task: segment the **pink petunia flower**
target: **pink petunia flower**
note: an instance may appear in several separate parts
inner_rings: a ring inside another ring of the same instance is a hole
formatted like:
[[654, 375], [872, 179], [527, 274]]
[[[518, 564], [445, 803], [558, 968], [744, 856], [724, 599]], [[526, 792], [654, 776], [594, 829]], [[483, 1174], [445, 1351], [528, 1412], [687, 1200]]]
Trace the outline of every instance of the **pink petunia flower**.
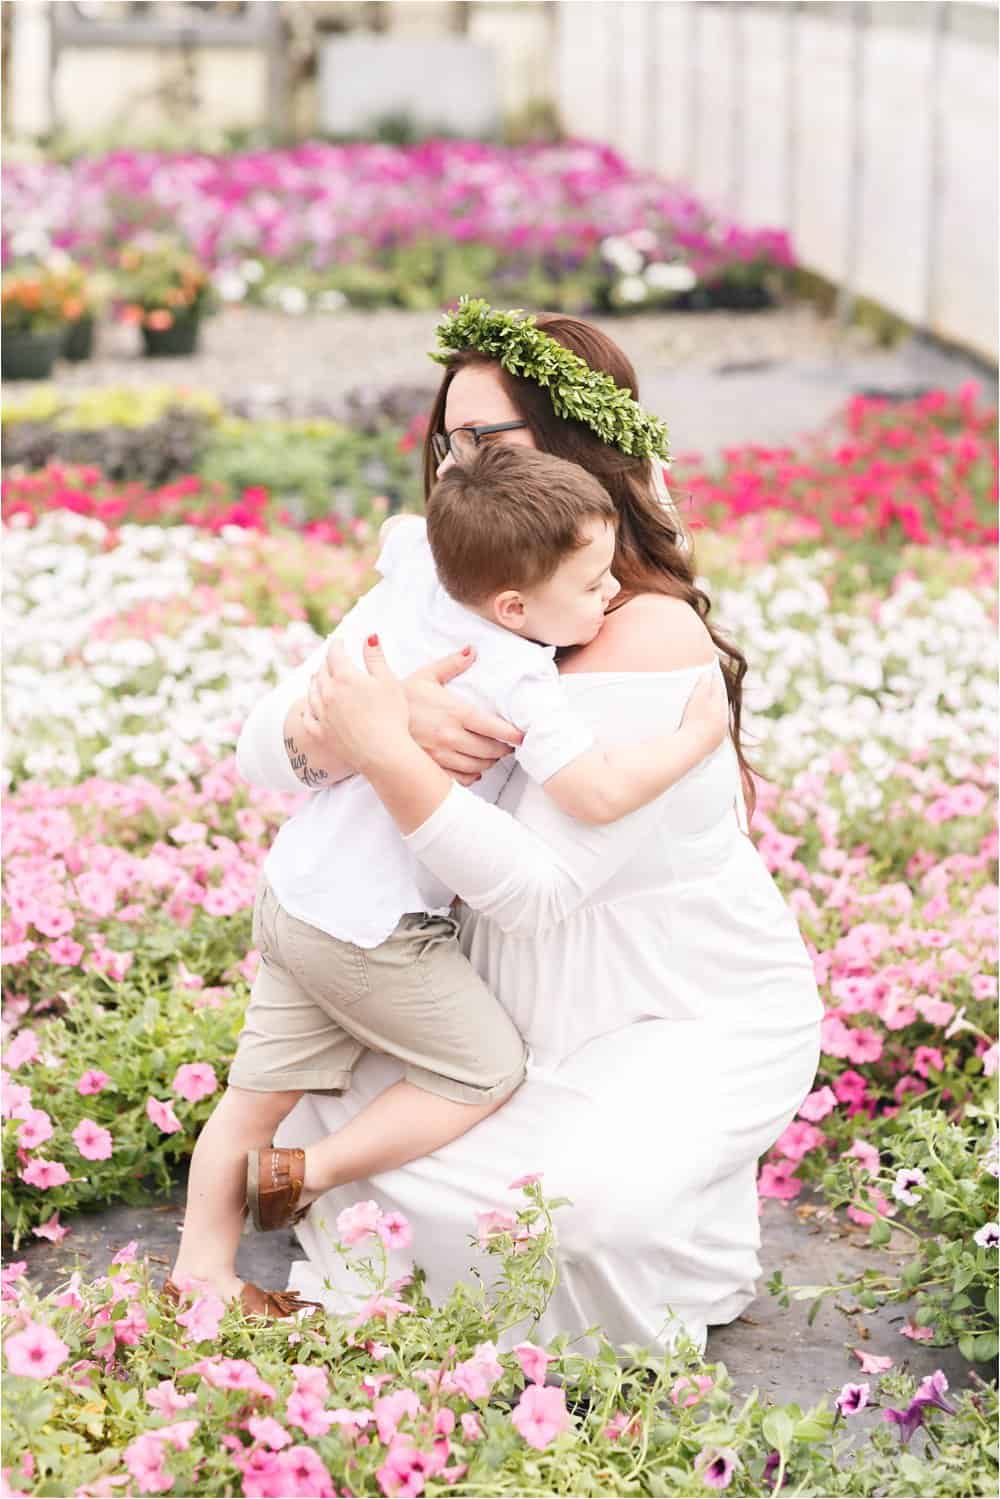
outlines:
[[300, 1427], [309, 1438], [316, 1439], [325, 1436], [333, 1423], [333, 1418], [324, 1410], [322, 1401], [309, 1393], [297, 1388], [289, 1396], [286, 1404], [285, 1417], [288, 1424]]
[[395, 1391], [390, 1394], [380, 1397], [374, 1402], [373, 1412], [380, 1441], [388, 1444], [396, 1434], [400, 1421], [405, 1417], [415, 1417], [422, 1410], [420, 1398], [414, 1390], [408, 1388]]
[[824, 1086], [808, 1095], [800, 1107], [798, 1111], [800, 1117], [814, 1123], [819, 1122], [835, 1109], [837, 1102], [836, 1096], [830, 1086]]
[[880, 1154], [875, 1147], [860, 1139], [856, 1139], [844, 1155], [858, 1159], [867, 1173], [873, 1175], [877, 1174], [880, 1166]]
[[37, 1060], [40, 1050], [38, 1038], [35, 1032], [30, 1029], [25, 1029], [18, 1032], [5, 1051], [3, 1060], [6, 1067], [12, 1070], [24, 1065], [31, 1065]]
[[902, 1335], [915, 1342], [928, 1342], [933, 1340], [934, 1332], [932, 1328], [917, 1325], [907, 1322], [900, 1330]]
[[539, 1172], [523, 1175], [510, 1182], [508, 1186], [508, 1190], [518, 1190], [539, 1183], [542, 1179], [542, 1173]]
[[73, 1131], [71, 1136], [80, 1154], [87, 1160], [95, 1161], [109, 1159], [113, 1152], [113, 1138], [109, 1130], [99, 1126], [92, 1119], [84, 1118]]
[[53, 1330], [44, 1324], [31, 1321], [24, 1328], [7, 1339], [4, 1346], [9, 1372], [14, 1375], [38, 1379], [49, 1379], [65, 1361], [69, 1353], [69, 1348]]
[[852, 1351], [858, 1360], [863, 1373], [878, 1375], [885, 1372], [894, 1366], [894, 1359], [890, 1356], [880, 1356], [856, 1348]]
[[769, 1197], [781, 1200], [790, 1200], [796, 1197], [802, 1189], [803, 1183], [800, 1179], [794, 1176], [795, 1163], [787, 1160], [774, 1163], [765, 1163], [761, 1168], [757, 1189], [760, 1197]]
[[529, 1342], [524, 1342], [515, 1347], [513, 1351], [527, 1381], [540, 1385], [544, 1384], [549, 1363], [554, 1361], [553, 1357], [536, 1345]]
[[145, 1396], [147, 1404], [157, 1413], [170, 1419], [197, 1402], [197, 1396], [193, 1393], [182, 1393], [177, 1390], [173, 1380], [160, 1380], [155, 1389], [147, 1390]]
[[291, 1444], [293, 1439], [281, 1424], [272, 1417], [251, 1416], [244, 1425], [254, 1439], [272, 1450], [277, 1451]]
[[870, 1384], [866, 1381], [858, 1384], [845, 1383], [835, 1401], [835, 1407], [841, 1415], [846, 1416], [857, 1414], [867, 1406], [871, 1392]]
[[27, 1184], [44, 1190], [66, 1184], [70, 1179], [69, 1173], [62, 1163], [36, 1157], [31, 1160], [20, 1175], [20, 1179]]
[[476, 1401], [487, 1398], [495, 1385], [502, 1377], [504, 1371], [497, 1358], [496, 1347], [493, 1342], [486, 1342], [477, 1346], [470, 1358], [460, 1363], [445, 1375], [441, 1382], [442, 1389], [450, 1393], [463, 1393], [469, 1400]]
[[18, 1143], [25, 1150], [35, 1149], [52, 1137], [54, 1130], [50, 1117], [44, 1109], [31, 1108], [24, 1113], [17, 1134]]
[[225, 1312], [225, 1303], [218, 1295], [208, 1294], [197, 1297], [189, 1309], [177, 1316], [176, 1322], [187, 1329], [188, 1337], [196, 1343], [215, 1340], [218, 1335], [219, 1325]]
[[352, 1246], [377, 1233], [382, 1214], [376, 1202], [370, 1200], [356, 1203], [340, 1212], [336, 1220], [337, 1235], [344, 1244]]
[[209, 1096], [218, 1089], [218, 1080], [214, 1069], [209, 1063], [189, 1063], [181, 1066], [175, 1074], [172, 1085], [173, 1091], [190, 1103], [196, 1103]]
[[487, 1247], [491, 1239], [501, 1234], [508, 1233], [512, 1234], [516, 1231], [518, 1224], [516, 1217], [511, 1213], [500, 1210], [490, 1210], [476, 1213], [477, 1236], [480, 1247]]
[[571, 1418], [566, 1408], [564, 1391], [560, 1387], [532, 1384], [524, 1390], [510, 1420], [522, 1438], [528, 1445], [538, 1450], [542, 1450], [571, 1425]]
[[46, 1239], [53, 1243], [60, 1243], [69, 1234], [70, 1230], [68, 1226], [62, 1225], [59, 1221], [59, 1213], [57, 1209], [47, 1221], [34, 1227], [32, 1231], [34, 1236]]
[[146, 1114], [150, 1121], [166, 1134], [174, 1133], [183, 1129], [183, 1125], [177, 1118], [169, 1102], [162, 1102], [151, 1095], [147, 1100], [146, 1107]]
[[696, 1375], [694, 1376], [681, 1376], [675, 1382], [670, 1393], [671, 1402], [676, 1406], [691, 1407], [697, 1404], [714, 1386], [714, 1380], [709, 1376]]
[[470, 1411], [461, 1415], [460, 1420], [463, 1436], [466, 1441], [473, 1441], [482, 1439], [484, 1433], [478, 1416]]
[[412, 1243], [412, 1228], [407, 1219], [399, 1212], [393, 1211], [387, 1213], [382, 1216], [377, 1226], [378, 1234], [388, 1249], [405, 1249], [410, 1247]]
[[81, 1096], [98, 1095], [110, 1082], [109, 1075], [97, 1069], [89, 1069], [82, 1074], [76, 1085], [77, 1091]]
[[731, 1482], [738, 1459], [735, 1451], [729, 1448], [720, 1448], [708, 1447], [702, 1449], [695, 1460], [695, 1469], [708, 1486], [717, 1489], [727, 1488]]
[[138, 1247], [138, 1240], [131, 1240], [116, 1252], [113, 1257], [111, 1263], [114, 1265], [120, 1265], [133, 1263], [136, 1258]]
[[278, 1491], [282, 1499], [327, 1499], [335, 1493], [331, 1475], [320, 1457], [312, 1448], [304, 1445], [297, 1445], [289, 1448], [278, 1455], [281, 1463], [281, 1469], [285, 1486]]

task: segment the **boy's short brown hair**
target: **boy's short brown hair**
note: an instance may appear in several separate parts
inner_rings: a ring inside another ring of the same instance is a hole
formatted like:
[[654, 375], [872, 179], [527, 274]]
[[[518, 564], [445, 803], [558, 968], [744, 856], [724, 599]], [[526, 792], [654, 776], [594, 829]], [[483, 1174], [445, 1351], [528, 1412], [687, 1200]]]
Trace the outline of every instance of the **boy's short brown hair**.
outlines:
[[613, 500], [601, 484], [581, 466], [525, 446], [495, 443], [481, 446], [473, 462], [452, 466], [436, 483], [427, 500], [427, 534], [440, 581], [448, 593], [459, 602], [476, 605], [507, 588], [531, 588], [547, 581], [566, 557], [583, 544], [582, 522], [597, 517], [613, 525], [618, 517]]

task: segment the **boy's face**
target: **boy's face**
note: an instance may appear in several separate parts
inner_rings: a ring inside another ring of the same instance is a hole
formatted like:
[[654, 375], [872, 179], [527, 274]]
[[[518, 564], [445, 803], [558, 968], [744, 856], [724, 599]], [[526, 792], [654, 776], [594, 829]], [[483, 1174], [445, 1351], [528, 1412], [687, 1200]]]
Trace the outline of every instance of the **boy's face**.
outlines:
[[582, 528], [583, 545], [571, 553], [548, 580], [534, 588], [505, 591], [494, 600], [493, 609], [498, 623], [532, 640], [559, 647], [586, 644], [595, 638], [603, 625], [606, 608], [621, 589], [611, 571], [616, 539], [614, 528], [599, 516], [584, 521]]

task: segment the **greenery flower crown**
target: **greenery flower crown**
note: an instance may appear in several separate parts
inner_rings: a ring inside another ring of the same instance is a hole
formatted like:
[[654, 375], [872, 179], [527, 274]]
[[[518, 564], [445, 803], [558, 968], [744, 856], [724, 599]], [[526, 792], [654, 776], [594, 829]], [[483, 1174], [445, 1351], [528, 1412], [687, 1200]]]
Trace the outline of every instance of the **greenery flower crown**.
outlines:
[[632, 456], [670, 458], [666, 424], [646, 412], [628, 391], [618, 386], [608, 374], [592, 369], [583, 359], [537, 327], [535, 318], [520, 311], [493, 311], [485, 300], [462, 297], [458, 309], [444, 316], [435, 331], [443, 352], [432, 352], [430, 358], [445, 365], [454, 352], [473, 349], [489, 357], [510, 373], [534, 381], [547, 389], [556, 415], [585, 424], [606, 444]]

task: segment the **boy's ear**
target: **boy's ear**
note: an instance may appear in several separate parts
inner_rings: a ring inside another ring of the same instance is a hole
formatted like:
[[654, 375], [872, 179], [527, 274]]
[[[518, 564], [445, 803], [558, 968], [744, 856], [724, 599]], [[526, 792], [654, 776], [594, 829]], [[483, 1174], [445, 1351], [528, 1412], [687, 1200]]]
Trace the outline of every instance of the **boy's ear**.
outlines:
[[506, 590], [494, 597], [492, 608], [494, 616], [498, 624], [510, 630], [519, 631], [524, 628], [525, 618], [525, 604], [522, 596], [517, 590]]

